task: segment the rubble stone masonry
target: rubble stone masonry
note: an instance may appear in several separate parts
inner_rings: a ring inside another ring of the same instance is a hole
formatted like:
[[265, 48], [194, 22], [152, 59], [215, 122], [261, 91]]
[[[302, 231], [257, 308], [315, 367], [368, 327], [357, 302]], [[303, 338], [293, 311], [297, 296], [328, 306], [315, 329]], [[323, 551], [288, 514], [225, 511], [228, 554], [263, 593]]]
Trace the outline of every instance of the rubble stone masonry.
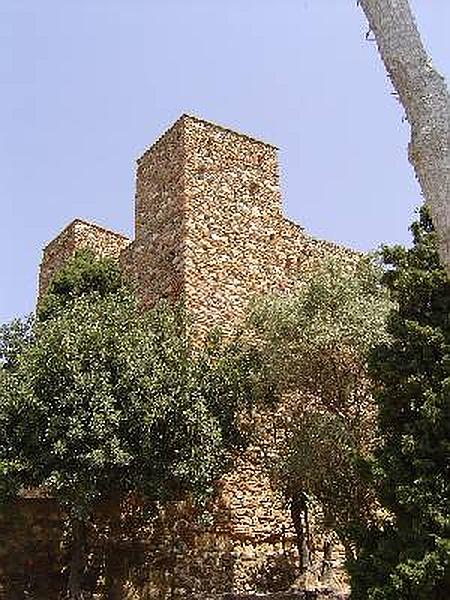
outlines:
[[[183, 299], [200, 338], [215, 325], [231, 330], [242, 317], [251, 297], [268, 292], [288, 293], [299, 279], [309, 277], [324, 258], [333, 254], [352, 262], [354, 253], [333, 243], [317, 240], [283, 216], [276, 147], [196, 117], [184, 115], [138, 160], [136, 189], [135, 238], [132, 242], [124, 236], [77, 219], [45, 248], [40, 275], [40, 294], [44, 293], [52, 276], [77, 249], [88, 246], [99, 255], [117, 257], [136, 287], [143, 306], [151, 306], [160, 298]], [[151, 564], [152, 581], [166, 581], [169, 561], [171, 566], [171, 594], [176, 590], [177, 596], [251, 593], [261, 591], [277, 568], [295, 569], [298, 559], [295, 533], [289, 513], [278, 493], [271, 488], [270, 479], [257, 448], [251, 448], [221, 483], [214, 528], [200, 531], [191, 523], [188, 536], [180, 534], [187, 519], [170, 520], [159, 540], [152, 540], [152, 557], [164, 555], [162, 547], [177, 540], [178, 553], [172, 553], [166, 564]], [[332, 567], [323, 585], [342, 591], [346, 584], [340, 566], [341, 554], [337, 551], [326, 559]], [[311, 580], [318, 586], [323, 565], [318, 533], [315, 560], [310, 561]], [[155, 591], [145, 598], [165, 597], [160, 584], [154, 583]]]
[[45, 247], [39, 275], [39, 297], [44, 294], [53, 276], [76, 251], [87, 247], [93, 250], [97, 256], [102, 257], [106, 256], [118, 259], [122, 251], [131, 243], [126, 236], [87, 222], [80, 219], [75, 219], [53, 240]]

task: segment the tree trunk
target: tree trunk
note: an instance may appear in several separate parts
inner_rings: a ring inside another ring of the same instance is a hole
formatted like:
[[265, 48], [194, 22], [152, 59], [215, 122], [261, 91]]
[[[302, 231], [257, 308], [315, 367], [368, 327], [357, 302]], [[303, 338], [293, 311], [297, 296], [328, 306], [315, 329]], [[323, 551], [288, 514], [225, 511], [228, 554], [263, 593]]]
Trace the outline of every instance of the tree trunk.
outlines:
[[126, 574], [127, 574], [126, 566], [123, 551], [120, 547], [121, 546], [110, 539], [108, 545], [106, 579], [106, 594], [107, 600], [123, 600], [125, 593]]
[[324, 537], [323, 548], [322, 563], [321, 568], [320, 579], [323, 580], [329, 575], [332, 570], [332, 548], [333, 550], [331, 535], [326, 533]]
[[86, 560], [86, 525], [81, 519], [74, 519], [71, 524], [72, 532], [71, 559], [68, 586], [69, 600], [85, 600], [83, 589], [83, 577], [85, 572]]
[[304, 493], [296, 491], [292, 493], [290, 510], [292, 520], [296, 534], [297, 544], [297, 548], [299, 556], [299, 569], [302, 574], [307, 568], [309, 563], [309, 559], [308, 518], [307, 499]]
[[109, 514], [110, 521], [109, 538], [107, 543], [106, 562], [106, 571], [105, 575], [106, 583], [106, 594], [107, 600], [122, 600], [124, 597], [124, 589], [127, 571], [125, 562], [125, 558], [121, 542], [121, 521], [122, 505], [120, 499], [116, 499], [111, 502]]
[[408, 0], [358, 0], [368, 20], [370, 29], [374, 36], [382, 59], [391, 81], [405, 110], [407, 119], [411, 128], [411, 138], [409, 146], [409, 159], [414, 169], [425, 200], [430, 206], [433, 223], [439, 239], [439, 252], [441, 260], [450, 276], [450, 97], [445, 80], [433, 66], [422, 43]]

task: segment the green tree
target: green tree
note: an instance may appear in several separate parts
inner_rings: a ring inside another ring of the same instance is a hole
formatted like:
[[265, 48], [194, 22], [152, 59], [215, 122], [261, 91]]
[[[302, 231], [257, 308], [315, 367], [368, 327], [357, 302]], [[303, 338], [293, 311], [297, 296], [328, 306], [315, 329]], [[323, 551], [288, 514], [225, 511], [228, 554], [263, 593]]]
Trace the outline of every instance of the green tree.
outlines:
[[374, 266], [371, 260], [355, 257], [352, 263], [331, 259], [315, 272], [312, 278], [300, 283], [292, 295], [263, 298], [254, 305], [250, 318], [259, 339], [259, 347], [280, 398], [287, 398], [288, 405], [285, 437], [281, 436], [277, 468], [280, 482], [291, 501], [291, 510], [299, 542], [299, 552], [302, 557], [308, 534], [308, 504], [312, 502], [321, 507], [327, 529], [335, 529], [346, 546], [350, 544], [348, 529], [358, 515], [366, 517], [372, 510], [372, 498], [370, 489], [360, 475], [355, 459], [359, 452], [367, 452], [374, 439], [374, 406], [368, 383], [367, 370], [367, 356], [371, 349], [385, 337], [385, 321], [391, 304], [381, 282], [381, 271]]
[[412, 225], [413, 243], [411, 248], [396, 246], [383, 248], [383, 259], [386, 267], [385, 282], [397, 304], [391, 312], [388, 324], [390, 339], [376, 348], [371, 361], [371, 372], [376, 388], [376, 398], [379, 409], [379, 426], [382, 442], [374, 456], [372, 470], [379, 501], [389, 515], [382, 525], [363, 525], [356, 539], [357, 559], [350, 566], [352, 577], [352, 597], [356, 600], [444, 600], [450, 596], [450, 284], [443, 266], [439, 262], [436, 237], [427, 208], [421, 208], [419, 220]]
[[72, 259], [68, 260], [62, 268], [54, 274], [43, 297], [39, 302], [38, 311], [38, 317], [40, 321], [44, 321], [68, 306], [79, 297], [94, 294], [96, 298], [103, 297], [109, 297], [113, 294], [125, 293], [128, 289], [128, 285], [124, 279], [117, 261], [109, 258], [98, 259], [88, 247], [78, 251]]
[[17, 366], [17, 361], [18, 357], [25, 347], [31, 342], [33, 333], [33, 316], [30, 316], [24, 320], [16, 319], [11, 322], [0, 326], [0, 370], [14, 370]]
[[32, 339], [14, 356], [14, 369], [3, 369], [0, 397], [0, 458], [3, 494], [12, 496], [25, 487], [44, 488], [57, 499], [68, 515], [72, 540], [69, 592], [71, 600], [83, 599], [83, 573], [85, 569], [86, 526], [92, 518], [97, 503], [136, 493], [161, 503], [190, 495], [201, 500], [211, 491], [213, 483], [226, 466], [229, 451], [243, 444], [233, 418], [251, 391], [249, 375], [240, 368], [241, 355], [236, 344], [224, 345], [218, 339], [212, 347], [194, 352], [187, 337], [183, 310], [163, 304], [147, 312], [140, 310], [133, 295], [124, 284], [117, 266], [105, 259], [97, 261], [86, 251], [70, 261], [52, 283], [34, 325]]

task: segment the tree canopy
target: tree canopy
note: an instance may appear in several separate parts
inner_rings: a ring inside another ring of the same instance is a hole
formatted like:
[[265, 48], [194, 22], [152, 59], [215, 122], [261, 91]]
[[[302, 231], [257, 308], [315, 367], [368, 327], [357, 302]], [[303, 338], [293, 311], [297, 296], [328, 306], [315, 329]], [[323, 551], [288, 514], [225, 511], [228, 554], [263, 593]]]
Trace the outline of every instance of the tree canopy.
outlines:
[[[386, 337], [385, 324], [391, 301], [381, 283], [381, 273], [370, 259], [356, 258], [350, 264], [331, 259], [315, 272], [313, 278], [300, 283], [292, 295], [261, 298], [254, 306], [249, 318], [258, 336], [258, 344], [281, 401], [287, 396], [288, 406], [285, 419], [286, 435], [280, 437], [277, 466], [278, 477], [294, 508], [301, 507], [302, 515], [293, 515], [294, 522], [306, 521], [308, 502], [318, 503], [324, 515], [324, 524], [338, 532], [342, 541], [348, 542], [348, 529], [355, 519], [368, 517], [372, 506], [370, 489], [361, 477], [355, 459], [359, 452], [367, 452], [375, 438], [374, 407], [367, 375], [367, 357], [372, 348]], [[300, 539], [305, 536], [299, 524], [296, 532]]]
[[385, 282], [396, 302], [388, 321], [389, 339], [374, 349], [371, 361], [371, 375], [376, 386], [376, 396], [379, 412], [378, 420], [382, 443], [375, 453], [372, 466], [373, 481], [381, 504], [388, 516], [382, 525], [362, 523], [360, 534], [355, 540], [359, 558], [351, 565], [352, 581], [352, 599], [391, 600], [402, 598], [416, 600], [443, 600], [450, 597], [450, 292], [450, 284], [444, 268], [439, 262], [436, 236], [426, 206], [420, 210], [419, 220], [412, 225], [413, 245], [408, 249], [398, 246], [384, 248]]
[[219, 339], [203, 349], [193, 350], [187, 332], [183, 308], [162, 304], [149, 311], [141, 311], [133, 294], [124, 283], [117, 265], [106, 259], [97, 260], [86, 250], [71, 259], [54, 280], [39, 310], [31, 331], [17, 324], [3, 330], [1, 347], [4, 361], [0, 394], [0, 464], [3, 495], [13, 495], [28, 487], [43, 489], [57, 499], [77, 526], [90, 518], [97, 502], [134, 492], [158, 502], [179, 499], [189, 494], [199, 500], [211, 491], [213, 483], [226, 467], [229, 451], [242, 445], [243, 439], [236, 425], [235, 415], [252, 394], [251, 365], [232, 341], [225, 346]]

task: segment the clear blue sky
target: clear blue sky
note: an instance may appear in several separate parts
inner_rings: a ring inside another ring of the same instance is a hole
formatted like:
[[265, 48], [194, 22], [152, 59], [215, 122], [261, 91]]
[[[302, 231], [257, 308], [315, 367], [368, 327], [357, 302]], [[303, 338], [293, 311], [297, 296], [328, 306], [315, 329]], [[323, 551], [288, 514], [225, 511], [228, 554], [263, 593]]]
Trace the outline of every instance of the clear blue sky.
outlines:
[[[371, 249], [383, 242], [406, 242], [414, 207], [420, 203], [420, 194], [405, 154], [409, 130], [390, 88], [374, 44], [364, 40], [367, 26], [355, 0], [0, 0], [0, 196], [1, 202], [0, 323], [33, 310], [41, 248], [77, 215], [131, 235], [134, 191], [134, 162], [138, 155], [183, 112], [189, 112], [265, 139], [279, 146], [286, 213], [314, 234], [361, 249]], [[450, 78], [450, 2], [446, 0], [413, 0], [413, 5], [422, 33], [436, 65]]]

